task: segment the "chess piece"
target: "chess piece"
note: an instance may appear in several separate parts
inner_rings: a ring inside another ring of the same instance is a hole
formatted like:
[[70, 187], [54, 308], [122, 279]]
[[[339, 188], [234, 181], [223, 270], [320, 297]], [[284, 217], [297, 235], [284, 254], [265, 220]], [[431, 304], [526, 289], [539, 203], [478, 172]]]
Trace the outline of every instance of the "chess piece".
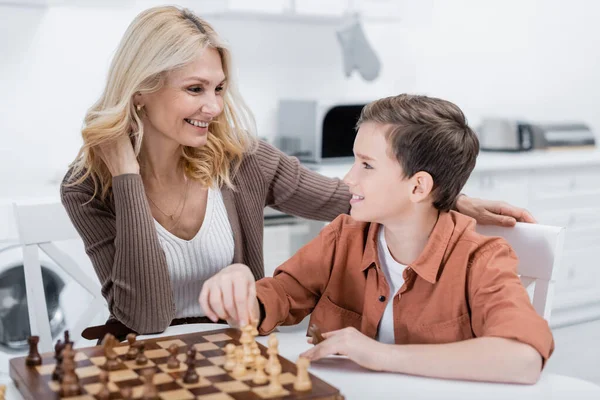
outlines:
[[6, 386], [7, 385], [0, 385], [0, 400], [5, 400]]
[[303, 357], [299, 357], [296, 363], [297, 369], [297, 375], [294, 384], [294, 389], [297, 391], [308, 391], [312, 389], [312, 383], [308, 372], [308, 368], [310, 364], [310, 360]]
[[70, 335], [69, 330], [65, 330], [64, 333], [64, 344], [71, 344], [72, 348], [74, 346], [74, 342], [70, 340]]
[[63, 359], [62, 363], [63, 375], [62, 381], [59, 392], [60, 396], [65, 397], [77, 396], [81, 394], [81, 389], [79, 383], [79, 379], [75, 372], [75, 363], [74, 359], [75, 353], [72, 349], [72, 345], [68, 343], [62, 351], [62, 355]]
[[272, 366], [270, 370], [269, 375], [270, 383], [268, 387], [268, 391], [269, 395], [276, 395], [282, 392], [283, 388], [280, 380], [281, 370], [282, 372], [281, 364], [277, 363]]
[[147, 357], [144, 353], [145, 348], [145, 344], [143, 343], [138, 343], [137, 348], [138, 353], [136, 357], [136, 364], [139, 365], [144, 365], [148, 362], [148, 358]]
[[253, 323], [251, 324], [252, 328], [251, 334], [254, 338], [255, 337], [259, 335], [259, 332], [257, 328], [258, 326], [258, 321], [256, 320], [251, 322]]
[[153, 382], [155, 371], [153, 368], [146, 368], [139, 373], [142, 375], [144, 382], [144, 387], [141, 399], [144, 400], [158, 400], [159, 398], [157, 389]]
[[243, 363], [247, 366], [252, 365], [254, 361], [252, 354], [252, 350], [251, 345], [254, 340], [251, 334], [252, 330], [252, 325], [247, 325], [242, 328], [242, 334], [240, 338], [240, 343], [242, 344], [243, 354]]
[[176, 344], [171, 344], [168, 349], [170, 355], [167, 361], [167, 368], [170, 369], [178, 369], [180, 364], [180, 362], [177, 357], [179, 350], [179, 346]]
[[135, 360], [137, 356], [138, 352], [138, 349], [136, 341], [136, 335], [133, 333], [129, 333], [126, 337], [127, 340], [129, 345], [129, 348], [126, 354], [126, 359], [131, 360]]
[[270, 370], [275, 364], [279, 364], [278, 355], [278, 340], [275, 334], [270, 334], [268, 341], [268, 346], [267, 353], [269, 354], [269, 358], [266, 367], [266, 372], [270, 374]]
[[130, 387], [126, 387], [122, 389], [121, 390], [120, 392], [123, 399], [124, 400], [131, 400], [133, 399], [133, 395], [132, 388]]
[[253, 378], [253, 383], [258, 384], [265, 384], [268, 380], [268, 378], [264, 370], [267, 360], [266, 358], [261, 355], [260, 355], [256, 357], [255, 362], [256, 368], [256, 372]]
[[246, 373], [246, 366], [243, 361], [244, 356], [244, 352], [242, 347], [238, 347], [235, 349], [235, 353], [236, 363], [232, 371], [232, 376], [236, 378], [240, 378], [244, 376]]
[[116, 338], [111, 334], [107, 333], [103, 339], [101, 344], [102, 344], [106, 360], [106, 361], [102, 368], [108, 371], [112, 371], [118, 369], [120, 366], [120, 361], [118, 358], [118, 354], [114, 350], [114, 346], [119, 343]]
[[99, 376], [99, 380], [101, 384], [101, 387], [99, 391], [96, 395], [97, 400], [109, 400], [110, 398], [110, 391], [108, 387], [109, 379], [109, 375], [107, 371], [101, 370]]
[[60, 339], [59, 339], [55, 345], [55, 353], [54, 357], [56, 361], [56, 365], [52, 375], [52, 380], [61, 381], [62, 381], [63, 372], [62, 369], [62, 351], [65, 347]]
[[27, 357], [25, 362], [27, 366], [36, 366], [42, 364], [42, 360], [40, 355], [38, 351], [39, 336], [31, 336], [27, 338], [29, 346], [29, 353]]
[[187, 363], [187, 369], [183, 378], [183, 383], [191, 384], [198, 383], [199, 379], [199, 375], [197, 374], [195, 366], [196, 366], [196, 349], [192, 346], [190, 346], [187, 352], [186, 365]]
[[326, 339], [322, 336], [322, 335], [320, 330], [316, 324], [311, 324], [308, 330], [309, 335], [313, 338], [312, 339], [313, 345], [316, 345], [320, 343]]
[[232, 371], [236, 364], [235, 358], [235, 354], [236, 346], [232, 343], [230, 343], [225, 346], [226, 357], [226, 361], [224, 365], [224, 369], [228, 371]]

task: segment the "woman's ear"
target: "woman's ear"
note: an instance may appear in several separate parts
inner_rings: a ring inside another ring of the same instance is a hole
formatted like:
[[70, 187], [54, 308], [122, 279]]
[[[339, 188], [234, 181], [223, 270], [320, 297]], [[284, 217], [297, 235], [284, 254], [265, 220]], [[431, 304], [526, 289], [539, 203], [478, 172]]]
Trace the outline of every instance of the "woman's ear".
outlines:
[[411, 200], [415, 203], [421, 202], [426, 199], [430, 195], [433, 190], [434, 184], [432, 176], [427, 172], [423, 171], [419, 171], [411, 177], [412, 188], [411, 193]]

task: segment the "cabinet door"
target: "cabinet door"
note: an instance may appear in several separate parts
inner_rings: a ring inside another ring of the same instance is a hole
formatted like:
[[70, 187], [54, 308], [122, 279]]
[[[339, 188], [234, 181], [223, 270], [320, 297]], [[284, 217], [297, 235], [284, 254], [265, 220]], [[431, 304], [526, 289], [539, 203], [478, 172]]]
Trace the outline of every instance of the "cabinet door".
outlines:
[[495, 172], [477, 172], [473, 173], [464, 188], [462, 192], [471, 197], [475, 197], [492, 200], [501, 200], [520, 207], [528, 207], [528, 171], [499, 171]]

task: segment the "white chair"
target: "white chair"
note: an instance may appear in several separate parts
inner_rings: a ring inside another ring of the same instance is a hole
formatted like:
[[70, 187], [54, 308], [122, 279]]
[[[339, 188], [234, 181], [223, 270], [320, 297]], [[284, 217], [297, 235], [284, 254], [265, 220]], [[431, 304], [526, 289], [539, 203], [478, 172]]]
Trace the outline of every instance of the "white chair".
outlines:
[[71, 257], [59, 249], [53, 242], [80, 238], [61, 203], [27, 205], [13, 203], [15, 218], [19, 237], [19, 241], [23, 248], [23, 263], [31, 334], [40, 336], [38, 348], [40, 352], [48, 352], [53, 350], [51, 333], [42, 278], [42, 272], [38, 250], [41, 249], [55, 263], [88, 292], [92, 295], [93, 299], [87, 311], [72, 325], [70, 332], [72, 340], [76, 342], [81, 338], [81, 333], [98, 314], [107, 310], [107, 305], [102, 295], [99, 283], [84, 272]]
[[533, 284], [534, 288], [532, 303], [536, 312], [549, 322], [550, 319], [555, 280], [558, 275], [564, 245], [565, 229], [561, 227], [523, 223], [517, 223], [515, 227], [506, 227], [482, 225], [477, 225], [476, 231], [487, 236], [499, 236], [505, 239], [513, 248], [519, 259], [518, 271], [521, 281], [526, 288]]

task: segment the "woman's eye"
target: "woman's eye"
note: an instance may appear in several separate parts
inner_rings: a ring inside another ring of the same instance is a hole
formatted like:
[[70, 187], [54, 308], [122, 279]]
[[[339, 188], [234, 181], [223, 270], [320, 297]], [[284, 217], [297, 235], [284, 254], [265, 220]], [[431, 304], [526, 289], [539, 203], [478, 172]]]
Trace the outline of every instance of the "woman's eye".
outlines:
[[365, 169], [373, 169], [371, 165], [365, 162], [362, 163]]
[[224, 87], [222, 86], [218, 86], [220, 87], [217, 87], [215, 91], [218, 93], [222, 93], [224, 91]]
[[203, 89], [202, 87], [192, 87], [188, 89], [190, 91], [194, 93], [200, 93], [204, 90]]

